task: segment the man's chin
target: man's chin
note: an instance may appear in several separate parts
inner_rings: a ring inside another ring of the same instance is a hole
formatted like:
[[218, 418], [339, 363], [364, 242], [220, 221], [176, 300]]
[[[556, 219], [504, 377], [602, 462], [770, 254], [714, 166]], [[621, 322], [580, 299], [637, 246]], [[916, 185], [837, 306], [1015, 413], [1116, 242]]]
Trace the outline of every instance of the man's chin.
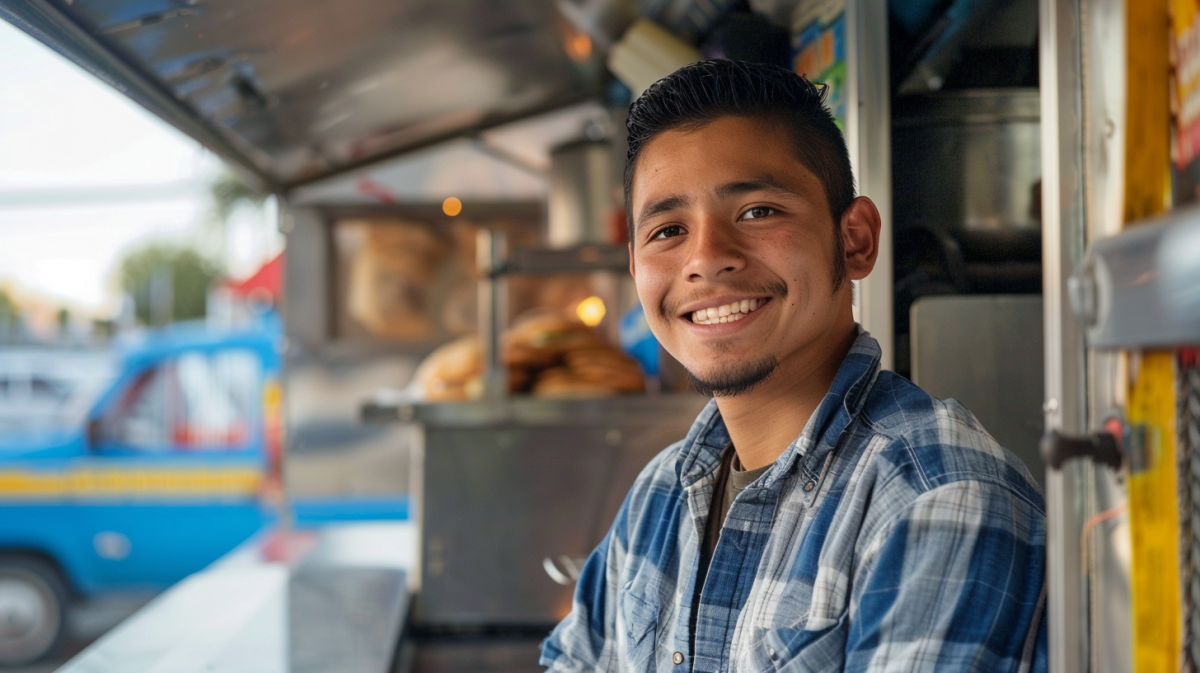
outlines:
[[777, 361], [774, 356], [769, 356], [754, 362], [744, 363], [724, 369], [707, 372], [699, 376], [691, 370], [687, 370], [689, 381], [696, 391], [707, 396], [720, 397], [732, 397], [750, 392], [771, 377], [777, 366]]

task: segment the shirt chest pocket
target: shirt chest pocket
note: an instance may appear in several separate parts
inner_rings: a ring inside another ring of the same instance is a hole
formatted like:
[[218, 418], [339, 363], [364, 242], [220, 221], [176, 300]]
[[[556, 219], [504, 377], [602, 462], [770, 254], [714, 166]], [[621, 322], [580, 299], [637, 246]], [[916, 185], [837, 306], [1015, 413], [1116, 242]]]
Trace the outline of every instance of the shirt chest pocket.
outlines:
[[843, 670], [849, 622], [845, 614], [831, 624], [827, 622], [814, 628], [777, 628], [768, 630], [743, 660], [737, 671], [770, 671], [780, 673], [823, 673]]
[[631, 665], [630, 671], [654, 671], [654, 658], [659, 619], [658, 608], [644, 599], [625, 590], [620, 597], [620, 607], [624, 625], [624, 640], [626, 659]]

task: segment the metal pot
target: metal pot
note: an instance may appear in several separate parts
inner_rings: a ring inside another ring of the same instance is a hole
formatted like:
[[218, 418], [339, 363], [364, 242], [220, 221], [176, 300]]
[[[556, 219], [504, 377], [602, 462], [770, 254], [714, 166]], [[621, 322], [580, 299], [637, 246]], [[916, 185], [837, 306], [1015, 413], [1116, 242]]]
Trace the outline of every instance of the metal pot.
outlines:
[[1040, 249], [1040, 109], [1037, 89], [977, 89], [898, 98], [893, 113], [893, 175], [896, 230], [923, 227], [958, 241], [968, 259], [1003, 261], [1036, 259]]

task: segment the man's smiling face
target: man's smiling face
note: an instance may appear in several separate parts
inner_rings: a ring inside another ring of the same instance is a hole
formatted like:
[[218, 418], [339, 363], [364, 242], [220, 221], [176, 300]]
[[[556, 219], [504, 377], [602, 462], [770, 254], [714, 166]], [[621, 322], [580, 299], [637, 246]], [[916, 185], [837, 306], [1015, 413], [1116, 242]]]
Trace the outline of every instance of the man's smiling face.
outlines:
[[840, 282], [844, 261], [822, 182], [797, 158], [792, 138], [782, 126], [758, 119], [726, 116], [699, 127], [667, 131], [656, 136], [641, 149], [630, 188], [634, 228], [631, 246], [631, 270], [651, 329], [665, 349], [689, 371], [701, 390], [718, 395], [737, 395], [767, 379], [775, 371], [814, 356], [831, 334], [844, 332], [852, 323], [848, 282]]

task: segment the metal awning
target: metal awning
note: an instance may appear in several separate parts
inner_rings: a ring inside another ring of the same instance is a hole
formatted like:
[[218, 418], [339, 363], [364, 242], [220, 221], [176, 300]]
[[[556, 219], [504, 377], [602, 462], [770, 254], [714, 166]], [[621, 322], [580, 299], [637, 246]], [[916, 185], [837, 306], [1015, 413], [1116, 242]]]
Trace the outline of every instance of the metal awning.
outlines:
[[601, 59], [559, 13], [552, 0], [454, 0], [338, 0], [0, 0], [0, 15], [80, 65], [236, 165], [271, 190], [284, 191], [459, 136], [474, 135], [504, 123], [598, 97], [606, 78]]

